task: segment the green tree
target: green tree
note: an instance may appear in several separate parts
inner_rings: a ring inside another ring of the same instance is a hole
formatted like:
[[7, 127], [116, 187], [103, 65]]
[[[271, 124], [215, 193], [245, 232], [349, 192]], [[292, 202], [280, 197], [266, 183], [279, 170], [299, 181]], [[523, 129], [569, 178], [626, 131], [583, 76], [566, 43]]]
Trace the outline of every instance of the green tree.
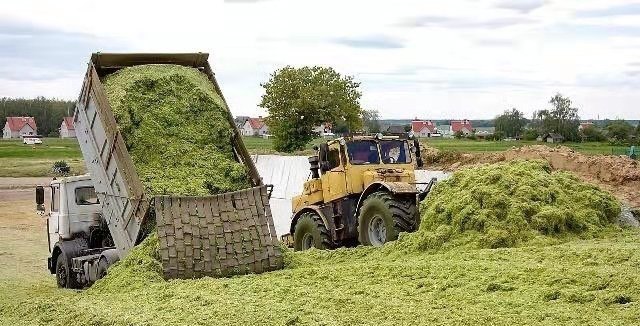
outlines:
[[523, 135], [523, 139], [529, 141], [536, 140], [539, 135], [538, 131], [536, 129], [528, 128], [530, 129], [525, 129]]
[[364, 130], [370, 133], [377, 133], [381, 131], [381, 126], [379, 118], [379, 114], [378, 110], [372, 109], [374, 110], [363, 110], [362, 116], [363, 120]]
[[586, 141], [594, 141], [598, 142], [600, 141], [604, 141], [606, 138], [603, 133], [602, 130], [594, 125], [586, 127], [582, 129], [581, 134], [582, 138]]
[[503, 114], [495, 118], [495, 126], [496, 132], [501, 132], [504, 136], [509, 137], [515, 137], [521, 135], [523, 129], [527, 123], [527, 121], [524, 117], [524, 114], [515, 108], [505, 111]]
[[454, 138], [457, 139], [462, 139], [464, 137], [464, 133], [463, 132], [459, 130], [454, 133]]
[[362, 118], [363, 112], [359, 102], [361, 95], [358, 82], [355, 82], [351, 76], [342, 76], [332, 68], [314, 66], [298, 68], [287, 66], [272, 73], [269, 80], [261, 85], [265, 91], [261, 101], [260, 106], [267, 109], [269, 113], [267, 120], [270, 130], [274, 137], [274, 148], [279, 151], [290, 152], [303, 149], [315, 136], [312, 130], [315, 126], [328, 122], [335, 126], [344, 122], [350, 132], [362, 129]]
[[563, 97], [559, 92], [548, 101], [554, 107], [549, 110], [543, 110], [537, 111], [534, 115], [534, 119], [532, 126], [536, 128], [540, 134], [543, 134], [551, 132], [558, 133], [565, 137], [566, 140], [574, 141], [579, 140], [578, 129], [579, 123], [578, 108], [572, 107], [572, 101], [567, 97]]
[[612, 138], [618, 141], [624, 142], [629, 140], [631, 135], [634, 131], [633, 126], [624, 120], [617, 120], [611, 122], [607, 125], [608, 135]]

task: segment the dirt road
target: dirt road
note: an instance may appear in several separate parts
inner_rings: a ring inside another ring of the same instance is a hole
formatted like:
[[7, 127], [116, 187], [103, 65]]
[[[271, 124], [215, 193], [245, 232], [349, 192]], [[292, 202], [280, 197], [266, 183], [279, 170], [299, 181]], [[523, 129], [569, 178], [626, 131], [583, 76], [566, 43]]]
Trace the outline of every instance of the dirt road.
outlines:
[[38, 279], [51, 278], [46, 269], [46, 260], [48, 253], [46, 231], [46, 219], [37, 215], [35, 209], [34, 186], [39, 183], [44, 184], [49, 182], [50, 178], [0, 178], [0, 280], [22, 280], [26, 282]]

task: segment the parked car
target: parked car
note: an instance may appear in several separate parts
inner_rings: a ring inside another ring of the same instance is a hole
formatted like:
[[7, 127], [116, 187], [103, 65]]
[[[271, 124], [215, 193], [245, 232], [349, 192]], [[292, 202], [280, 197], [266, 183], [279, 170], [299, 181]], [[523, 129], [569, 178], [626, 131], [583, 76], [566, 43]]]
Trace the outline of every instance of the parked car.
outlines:
[[42, 144], [42, 139], [39, 137], [24, 137], [23, 140], [23, 144], [31, 145], [38, 144]]

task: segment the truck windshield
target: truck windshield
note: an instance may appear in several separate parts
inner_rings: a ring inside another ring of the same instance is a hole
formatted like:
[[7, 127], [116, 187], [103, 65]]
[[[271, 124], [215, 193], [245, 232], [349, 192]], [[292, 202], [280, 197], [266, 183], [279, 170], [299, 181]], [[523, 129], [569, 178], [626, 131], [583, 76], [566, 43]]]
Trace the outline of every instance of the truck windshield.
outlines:
[[378, 149], [378, 147], [375, 141], [351, 141], [347, 143], [347, 151], [350, 162], [355, 165], [370, 164], [379, 164], [380, 160]]
[[407, 142], [399, 140], [384, 140], [380, 142], [381, 154], [383, 163], [388, 164], [400, 164], [411, 163], [411, 157]]

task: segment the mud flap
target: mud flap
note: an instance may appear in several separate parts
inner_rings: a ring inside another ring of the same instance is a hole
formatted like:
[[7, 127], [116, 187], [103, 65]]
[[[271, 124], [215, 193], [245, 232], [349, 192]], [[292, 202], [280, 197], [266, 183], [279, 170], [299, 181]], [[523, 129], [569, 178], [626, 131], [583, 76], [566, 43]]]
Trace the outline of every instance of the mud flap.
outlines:
[[170, 196], [158, 196], [154, 198], [158, 236], [164, 275], [166, 279], [187, 279], [208, 276], [219, 277], [271, 271], [283, 268], [283, 260], [277, 238], [268, 200], [268, 191], [265, 185], [244, 190], [212, 196], [198, 197]]

